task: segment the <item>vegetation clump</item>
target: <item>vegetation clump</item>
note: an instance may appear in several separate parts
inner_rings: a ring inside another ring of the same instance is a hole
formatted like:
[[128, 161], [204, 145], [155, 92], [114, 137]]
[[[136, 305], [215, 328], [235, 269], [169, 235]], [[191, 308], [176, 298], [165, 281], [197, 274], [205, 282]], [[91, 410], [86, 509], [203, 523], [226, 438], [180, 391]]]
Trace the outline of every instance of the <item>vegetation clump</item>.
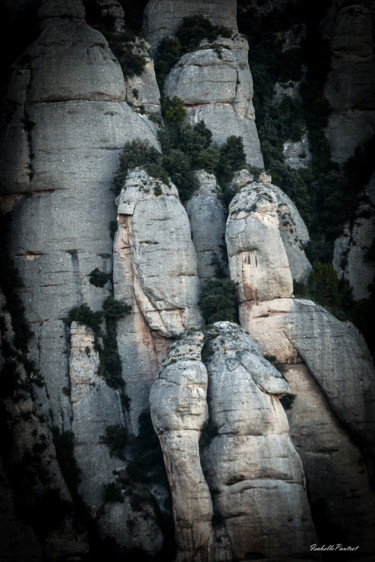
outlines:
[[155, 64], [155, 70], [158, 82], [161, 92], [163, 91], [165, 78], [173, 67], [184, 54], [198, 49], [201, 42], [206, 39], [212, 45], [219, 37], [230, 38], [232, 35], [232, 31], [224, 26], [214, 26], [208, 19], [201, 15], [194, 15], [196, 16], [185, 17], [177, 30], [175, 38], [163, 38], [159, 44]]
[[127, 470], [128, 476], [134, 482], [145, 483], [156, 482], [167, 485], [167, 479], [163, 457], [158, 437], [153, 427], [150, 412], [149, 410], [144, 410], [139, 417], [139, 433], [134, 439], [131, 445], [131, 456], [133, 460], [128, 463]]
[[95, 268], [90, 274], [89, 278], [89, 282], [93, 285], [100, 288], [104, 287], [110, 278], [111, 276], [101, 271], [97, 268]]
[[238, 322], [236, 287], [235, 283], [230, 279], [226, 278], [220, 279], [210, 279], [206, 281], [202, 289], [199, 305], [203, 316], [208, 325], [220, 321]]
[[125, 451], [126, 446], [127, 442], [127, 429], [119, 424], [107, 426], [106, 428], [106, 435], [101, 437], [102, 441], [108, 446], [110, 452], [110, 456], [116, 456], [122, 460], [126, 460]]

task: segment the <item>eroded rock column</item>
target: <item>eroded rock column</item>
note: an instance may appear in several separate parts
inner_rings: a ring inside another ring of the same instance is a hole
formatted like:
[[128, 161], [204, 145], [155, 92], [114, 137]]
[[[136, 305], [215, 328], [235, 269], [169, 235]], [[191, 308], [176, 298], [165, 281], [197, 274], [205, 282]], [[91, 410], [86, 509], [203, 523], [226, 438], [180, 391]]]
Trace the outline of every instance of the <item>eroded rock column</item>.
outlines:
[[181, 562], [198, 561], [205, 562], [213, 559], [210, 554], [212, 534], [212, 502], [210, 492], [202, 470], [200, 459], [199, 442], [202, 428], [207, 418], [207, 371], [201, 360], [201, 351], [203, 344], [203, 335], [200, 331], [190, 335], [186, 334], [170, 348], [168, 355], [162, 365], [150, 394], [151, 413], [154, 426], [159, 436], [171, 489], [173, 502], [173, 510], [176, 529], [176, 539], [179, 549], [177, 560]]
[[172, 185], [168, 186], [150, 176], [144, 171], [138, 169], [130, 173], [118, 201], [118, 229], [115, 240], [114, 261], [114, 296], [132, 306], [132, 315], [118, 322], [118, 345], [123, 364], [123, 372], [127, 387], [127, 394], [131, 401], [130, 406], [132, 424], [136, 429], [138, 416], [147, 406], [149, 389], [172, 338], [181, 334], [185, 329], [201, 327], [202, 319], [198, 308], [199, 286], [197, 274], [197, 259], [191, 236], [189, 221], [185, 210], [179, 201], [177, 189]]

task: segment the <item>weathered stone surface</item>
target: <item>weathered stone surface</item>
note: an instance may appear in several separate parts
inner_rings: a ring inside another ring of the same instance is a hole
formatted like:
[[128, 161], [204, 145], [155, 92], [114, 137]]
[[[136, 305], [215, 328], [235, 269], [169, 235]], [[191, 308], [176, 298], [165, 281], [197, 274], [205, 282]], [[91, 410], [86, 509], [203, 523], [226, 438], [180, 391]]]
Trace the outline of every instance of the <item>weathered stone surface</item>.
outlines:
[[308, 553], [310, 544], [316, 541], [305, 490], [302, 463], [290, 440], [287, 419], [278, 398], [290, 392], [288, 385], [278, 372], [262, 356], [258, 347], [249, 335], [238, 326], [228, 323], [217, 323], [208, 333], [208, 354], [207, 370], [209, 378], [208, 402], [210, 419], [218, 432], [202, 455], [205, 472], [213, 496], [214, 512], [216, 519], [213, 560], [243, 560], [249, 557], [249, 553], [258, 553], [256, 557], [270, 560], [286, 559]]
[[[223, 322], [214, 325], [207, 335], [207, 372], [200, 358], [203, 341], [202, 333], [188, 334], [172, 345], [152, 388], [150, 396], [152, 418], [162, 446], [173, 498], [177, 542], [179, 546], [178, 560], [188, 561], [192, 560], [207, 561], [245, 559], [251, 552], [261, 553], [262, 558], [276, 560], [306, 552], [309, 544], [315, 537], [303, 484], [303, 473], [301, 461], [289, 439], [287, 419], [277, 397], [290, 393], [288, 385], [277, 370], [263, 358], [259, 348], [246, 332], [234, 324]], [[207, 419], [206, 393], [213, 436], [208, 437], [204, 424]], [[206, 439], [198, 445], [201, 431]]]
[[[134, 273], [134, 290], [137, 301], [151, 329], [166, 337], [176, 336], [185, 329], [191, 327], [198, 328], [201, 322], [201, 317], [197, 306], [199, 289], [196, 254], [191, 239], [188, 217], [178, 198], [177, 189], [173, 186], [167, 186], [149, 177], [146, 172], [136, 171], [130, 174], [120, 197], [119, 206], [119, 214], [131, 215], [133, 269]], [[127, 210], [128, 194], [134, 208]]]
[[365, 258], [375, 238], [375, 226], [374, 222], [375, 210], [375, 174], [373, 174], [369, 184], [365, 189], [363, 195], [363, 201], [359, 206], [357, 211], [355, 220], [350, 223], [346, 224], [343, 234], [335, 241], [333, 264], [340, 277], [343, 276], [348, 279], [353, 289], [354, 298], [358, 300], [369, 297], [369, 285], [373, 282], [375, 275], [375, 263]]
[[190, 223], [192, 238], [196, 252], [198, 261], [197, 272], [199, 278], [204, 279], [214, 277], [217, 273], [218, 267], [226, 269], [224, 252], [225, 218], [223, 205], [219, 199], [219, 187], [217, 184], [215, 176], [202, 170], [195, 173], [199, 182], [199, 188], [193, 195], [186, 204], [186, 208]]
[[210, 20], [213, 25], [223, 25], [235, 31], [237, 30], [236, 13], [236, 0], [209, 0], [203, 3], [199, 0], [180, 0], [176, 1], [166, 0], [149, 0], [144, 12], [143, 27], [143, 31], [154, 49], [162, 38], [173, 35], [182, 21], [184, 17], [193, 16], [199, 14], [204, 16]]
[[302, 458], [312, 511], [319, 536], [321, 544], [330, 544], [333, 531], [338, 542], [348, 545], [360, 545], [360, 553], [362, 557], [371, 556], [375, 548], [375, 539], [371, 531], [375, 522], [375, 497], [369, 483], [368, 476], [364, 468], [365, 463], [360, 451], [345, 428], [337, 419], [326, 400], [324, 393], [305, 365], [301, 363], [293, 365], [284, 365], [283, 373], [295, 397], [293, 404], [287, 411], [292, 441]]
[[137, 37], [134, 46], [133, 51], [140, 56], [144, 58], [145, 63], [143, 71], [140, 75], [129, 76], [125, 76], [126, 90], [126, 101], [131, 102], [134, 108], [138, 109], [141, 113], [161, 115], [160, 97], [160, 93], [156, 78], [154, 67], [154, 62], [150, 53], [150, 45], [142, 38]]
[[253, 208], [254, 217], [266, 224], [274, 224], [278, 226], [289, 264], [293, 280], [300, 282], [306, 282], [311, 271], [311, 266], [306, 256], [303, 248], [309, 241], [308, 230], [295, 205], [287, 195], [279, 188], [271, 183], [272, 179], [263, 172], [255, 183], [250, 173], [246, 170], [242, 170], [235, 175], [232, 184], [234, 189], [241, 192], [237, 201], [233, 201], [231, 205], [235, 214], [241, 213], [241, 205], [244, 211]]
[[[102, 536], [115, 537], [118, 544], [125, 548], [141, 548], [153, 555], [160, 550], [162, 543], [162, 534], [154, 519], [153, 509], [143, 510], [148, 513], [149, 520], [142, 518], [141, 513], [133, 510], [129, 498], [126, 493], [123, 502], [105, 502], [105, 487], [117, 481], [115, 474], [126, 468], [127, 461], [111, 454], [108, 446], [104, 441], [107, 427], [112, 426], [126, 427], [125, 414], [119, 391], [109, 387], [103, 378], [98, 374], [99, 364], [99, 357], [95, 347], [94, 337], [91, 329], [73, 322], [71, 328], [70, 377], [72, 411], [73, 409], [72, 425], [75, 441], [74, 455], [81, 473], [79, 492], [94, 517], [100, 519], [100, 532]], [[129, 529], [126, 523], [130, 518], [133, 522], [133, 533], [129, 533]]]
[[230, 205], [226, 231], [226, 239], [229, 262], [230, 275], [233, 281], [238, 284], [238, 297], [240, 302], [255, 300], [266, 300], [278, 297], [291, 296], [293, 291], [293, 282], [288, 259], [281, 236], [279, 228], [279, 217], [277, 211], [277, 200], [274, 191], [260, 183], [250, 183], [248, 187], [244, 187], [233, 199]]
[[264, 354], [276, 357], [278, 362], [290, 364], [301, 362], [301, 357], [322, 390], [332, 410], [343, 425], [347, 427], [356, 438], [363, 452], [366, 448], [366, 457], [374, 454], [374, 438], [373, 434], [375, 393], [375, 375], [372, 361], [363, 338], [356, 328], [350, 322], [341, 322], [321, 307], [308, 300], [286, 299], [277, 299], [269, 302], [243, 304], [240, 309], [241, 325], [245, 326], [260, 346]]
[[128, 178], [118, 200], [118, 229], [115, 240], [114, 269], [114, 283], [115, 297], [123, 299], [132, 307], [132, 315], [119, 323], [119, 350], [123, 363], [123, 370], [131, 403], [131, 415], [133, 426], [137, 428], [137, 419], [142, 410], [146, 408], [149, 389], [169, 344], [167, 338], [175, 337], [188, 328], [198, 328], [202, 322], [198, 307], [199, 281], [197, 274], [197, 259], [191, 236], [189, 221], [185, 210], [179, 201], [177, 189], [173, 185], [167, 186], [151, 177], [144, 170], [136, 169], [128, 174]]
[[159, 371], [158, 376], [151, 390], [150, 397], [151, 414], [155, 429], [159, 436], [172, 493], [176, 540], [179, 550], [177, 561], [210, 561], [210, 546], [212, 531], [212, 502], [210, 492], [201, 467], [199, 449], [199, 440], [202, 428], [207, 418], [207, 372], [201, 360], [201, 352], [203, 344], [203, 333], [196, 332], [191, 335], [186, 334], [177, 342], [170, 347], [169, 352]]
[[[46, 20], [43, 33], [29, 50], [31, 75], [26, 67], [13, 83], [8, 99], [17, 101], [16, 116], [20, 121], [27, 115], [28, 123], [24, 136], [27, 141], [17, 160], [25, 171], [22, 177], [5, 185], [5, 191], [32, 190], [33, 196], [14, 200], [10, 237], [10, 250], [24, 283], [21, 295], [26, 307], [27, 317], [34, 325], [35, 337], [30, 352], [38, 364], [41, 359], [41, 373], [47, 385], [50, 401], [44, 408], [54, 413], [54, 424], [64, 428], [69, 421], [68, 399], [61, 391], [66, 384], [67, 362], [65, 354], [67, 347], [65, 328], [62, 320], [73, 306], [85, 302], [95, 309], [99, 309], [106, 295], [103, 290], [90, 284], [89, 275], [96, 267], [109, 274], [111, 270], [112, 241], [109, 232], [109, 223], [115, 216], [115, 206], [112, 191], [112, 179], [117, 170], [119, 153], [125, 143], [141, 136], [156, 147], [156, 127], [145, 118], [135, 114], [126, 103], [115, 101], [121, 92], [125, 92], [124, 79], [102, 35], [80, 21], [54, 17]], [[61, 77], [51, 80], [50, 65]], [[98, 67], [96, 57], [91, 58], [93, 51], [102, 53]], [[27, 166], [30, 166], [29, 186], [26, 182]], [[40, 329], [38, 323], [48, 322]], [[21, 84], [22, 88], [18, 94], [16, 88]], [[70, 72], [78, 73], [76, 80]], [[61, 80], [66, 82], [67, 91]], [[57, 44], [59, 55], [56, 59]]]
[[248, 47], [247, 41], [242, 37], [234, 35], [233, 39], [219, 39], [215, 50], [202, 42], [202, 49], [184, 55], [171, 71], [166, 80], [164, 89], [167, 96], [172, 98], [176, 95], [182, 99], [186, 107], [188, 121], [193, 124], [203, 120], [208, 128], [212, 131], [213, 139], [220, 147], [230, 135], [242, 136], [247, 160], [251, 165], [263, 168], [263, 158], [261, 153], [259, 141], [254, 121], [255, 117], [252, 101], [253, 93], [253, 85], [247, 57]]
[[99, 363], [98, 353], [95, 349], [94, 337], [92, 330], [83, 325], [72, 322], [71, 329], [70, 374], [72, 413], [72, 430], [75, 436], [75, 457], [81, 472], [80, 494], [95, 515], [104, 500], [104, 485], [113, 480], [113, 470], [119, 470], [125, 462], [115, 456], [110, 456], [109, 448], [103, 441], [108, 426], [115, 425], [125, 426], [124, 414], [122, 410], [119, 392], [108, 386], [104, 379], [98, 375]]
[[303, 168], [307, 166], [311, 158], [309, 147], [308, 137], [306, 133], [304, 133], [300, 141], [287, 141], [283, 143], [283, 154], [286, 164], [292, 168], [297, 169]]

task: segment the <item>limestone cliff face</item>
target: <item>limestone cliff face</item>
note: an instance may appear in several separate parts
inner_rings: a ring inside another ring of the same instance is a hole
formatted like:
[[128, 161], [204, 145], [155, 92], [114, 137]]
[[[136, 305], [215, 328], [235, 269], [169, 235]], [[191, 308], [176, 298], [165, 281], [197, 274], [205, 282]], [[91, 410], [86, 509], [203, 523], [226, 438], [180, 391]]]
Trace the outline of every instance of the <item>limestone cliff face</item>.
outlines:
[[[129, 46], [126, 10], [118, 0], [44, 0], [33, 2], [39, 10], [40, 34], [13, 66], [5, 97], [5, 117], [0, 138], [1, 209], [11, 215], [2, 263], [0, 384], [5, 396], [0, 411], [1, 430], [6, 434], [1, 450], [1, 560], [51, 560], [146, 559], [209, 562], [256, 559], [275, 561], [316, 559], [309, 545], [333, 541], [361, 546], [358, 556], [369, 561], [374, 551], [374, 494], [368, 479], [373, 476], [375, 377], [371, 358], [359, 331], [309, 300], [295, 299], [293, 282], [306, 283], [312, 268], [303, 250], [310, 237], [296, 206], [264, 171], [253, 106], [253, 86], [246, 39], [237, 33], [236, 2], [150, 0], [143, 14], [143, 28], [147, 38], [133, 37], [126, 58], [119, 47]], [[232, 30], [231, 38], [219, 37], [214, 46], [203, 40], [196, 51], [186, 53], [167, 75], [163, 95], [182, 98], [190, 125], [204, 120], [219, 147], [232, 135], [242, 137], [247, 162], [259, 170], [237, 170], [229, 187], [236, 194], [226, 210], [222, 189], [213, 173], [195, 169], [196, 191], [182, 203], [175, 185], [147, 166], [130, 166], [116, 194], [113, 182], [123, 147], [133, 141], [145, 141], [160, 159], [161, 96], [155, 76], [153, 59], [159, 39], [173, 35], [184, 16], [201, 15]], [[371, 94], [363, 90], [363, 76], [371, 67], [369, 11], [363, 4], [353, 11], [335, 1], [323, 27], [330, 38], [335, 64], [326, 86], [334, 111], [327, 131], [339, 163], [349, 149], [337, 134], [338, 119], [355, 124], [355, 138], [366, 139], [361, 119], [371, 117]], [[343, 239], [337, 243], [336, 260], [345, 276], [358, 277], [356, 296], [364, 295], [368, 277], [361, 264], [370, 246], [364, 240], [371, 227], [364, 214], [373, 204], [372, 183], [346, 238], [364, 241], [360, 246]], [[240, 325], [223, 321], [206, 327], [200, 309], [202, 290], [208, 280], [223, 276], [233, 279], [237, 292]], [[340, 86], [343, 73], [350, 73], [364, 109], [359, 118], [350, 105], [355, 99]], [[349, 22], [366, 22], [363, 45], [356, 41]], [[144, 66], [135, 74], [130, 71], [135, 59]], [[112, 50], [103, 32], [114, 41]]]

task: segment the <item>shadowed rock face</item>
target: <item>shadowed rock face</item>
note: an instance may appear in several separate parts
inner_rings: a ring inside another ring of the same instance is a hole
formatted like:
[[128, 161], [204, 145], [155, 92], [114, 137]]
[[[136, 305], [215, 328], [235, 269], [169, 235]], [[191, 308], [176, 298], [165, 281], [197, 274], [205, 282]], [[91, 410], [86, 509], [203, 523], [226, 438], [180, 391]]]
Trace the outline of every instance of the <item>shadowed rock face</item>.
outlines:
[[225, 234], [225, 222], [224, 207], [220, 200], [220, 189], [214, 175], [201, 170], [196, 173], [197, 178], [199, 182], [199, 188], [188, 201], [186, 205], [186, 210], [189, 218], [192, 234], [192, 238], [197, 255], [197, 271], [199, 279], [207, 279], [217, 275], [218, 267], [226, 270], [225, 242], [224, 238]]
[[278, 398], [290, 392], [288, 385], [275, 368], [264, 359], [253, 339], [236, 325], [224, 322], [215, 324], [207, 333], [204, 355], [208, 358], [205, 367], [200, 357], [204, 337], [200, 332], [185, 336], [171, 347], [151, 391], [150, 398], [152, 418], [162, 446], [173, 499], [177, 541], [180, 549], [177, 560], [222, 560], [243, 559], [250, 552], [261, 553], [263, 558], [278, 559], [304, 552], [315, 537], [304, 487], [302, 464], [289, 438], [287, 419]]
[[180, 0], [176, 1], [170, 0], [150, 0], [147, 5], [144, 14], [143, 30], [154, 49], [162, 38], [173, 35], [184, 18], [195, 15], [200, 14], [206, 17], [215, 25], [223, 25], [237, 32], [236, 9], [236, 0], [209, 0], [203, 3], [199, 0]]
[[331, 145], [333, 160], [342, 163], [353, 154], [356, 147], [372, 137], [375, 132], [375, 68], [373, 28], [374, 7], [372, 3], [350, 2], [342, 3], [338, 1], [334, 1], [325, 19], [323, 27], [323, 34], [330, 43], [332, 69], [328, 77], [325, 94], [333, 109], [327, 130], [327, 136]]

